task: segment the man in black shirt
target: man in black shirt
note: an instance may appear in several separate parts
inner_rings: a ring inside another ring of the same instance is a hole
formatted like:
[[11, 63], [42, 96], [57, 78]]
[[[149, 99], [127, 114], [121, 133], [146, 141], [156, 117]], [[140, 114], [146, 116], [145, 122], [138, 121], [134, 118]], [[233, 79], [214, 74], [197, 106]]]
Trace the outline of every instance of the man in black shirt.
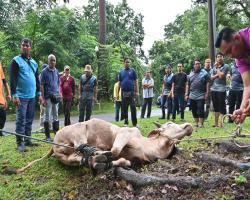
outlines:
[[183, 65], [182, 63], [178, 63], [177, 66], [177, 73], [173, 76], [172, 85], [172, 91], [171, 89], [172, 94], [173, 104], [173, 108], [172, 119], [175, 120], [176, 118], [176, 113], [178, 105], [179, 105], [181, 117], [181, 120], [184, 121], [184, 114], [185, 104], [184, 100], [185, 92], [187, 96], [187, 77], [186, 73], [183, 72]]

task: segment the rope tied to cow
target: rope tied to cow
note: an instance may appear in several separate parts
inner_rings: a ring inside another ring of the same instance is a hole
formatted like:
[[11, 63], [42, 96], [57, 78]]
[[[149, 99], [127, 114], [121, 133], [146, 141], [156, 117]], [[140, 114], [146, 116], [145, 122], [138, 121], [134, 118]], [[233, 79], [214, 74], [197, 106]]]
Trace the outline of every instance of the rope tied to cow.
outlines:
[[199, 141], [216, 140], [226, 138], [231, 138], [233, 142], [237, 147], [242, 148], [246, 148], [250, 147], [250, 145], [242, 145], [235, 139], [238, 138], [244, 138], [249, 137], [250, 139], [250, 132], [247, 130], [242, 128], [242, 124], [235, 124], [237, 125], [235, 129], [231, 131], [230, 130], [226, 128], [225, 123], [225, 119], [233, 116], [230, 114], [225, 114], [222, 119], [222, 127], [224, 127], [225, 132], [226, 132], [231, 135], [227, 136], [218, 136], [214, 137], [200, 138], [192, 138], [182, 139], [180, 140], [169, 137], [168, 136], [169, 140], [172, 140], [174, 144], [175, 144], [186, 141], [186, 142], [191, 141]]

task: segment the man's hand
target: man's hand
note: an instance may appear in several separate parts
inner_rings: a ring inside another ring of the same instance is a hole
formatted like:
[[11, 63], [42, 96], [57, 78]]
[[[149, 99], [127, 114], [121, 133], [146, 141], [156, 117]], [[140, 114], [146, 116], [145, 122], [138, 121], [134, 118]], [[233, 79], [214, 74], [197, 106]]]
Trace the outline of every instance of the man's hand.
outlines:
[[20, 100], [17, 96], [16, 98], [13, 98], [13, 103], [15, 106], [19, 106], [20, 104]]
[[3, 106], [3, 107], [5, 111], [8, 107], [8, 105], [7, 100]]
[[44, 104], [44, 100], [40, 95], [38, 99], [39, 103], [39, 104], [43, 105]]
[[209, 100], [208, 99], [208, 93], [205, 93], [205, 101]]
[[188, 95], [185, 95], [185, 101], [188, 101], [189, 97]]
[[7, 95], [7, 98], [10, 102], [12, 98], [11, 95]]
[[232, 117], [230, 118], [236, 122], [234, 123], [238, 123], [236, 124], [240, 123], [244, 122], [244, 121], [246, 117], [246, 115], [244, 114], [242, 109], [237, 109], [239, 110], [235, 110]]

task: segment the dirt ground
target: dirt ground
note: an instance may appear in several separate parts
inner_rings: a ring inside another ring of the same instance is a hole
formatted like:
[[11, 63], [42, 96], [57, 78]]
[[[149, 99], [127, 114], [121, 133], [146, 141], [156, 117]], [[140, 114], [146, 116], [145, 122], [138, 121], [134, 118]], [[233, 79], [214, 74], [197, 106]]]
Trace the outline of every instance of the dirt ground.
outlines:
[[250, 152], [236, 153], [229, 153], [221, 149], [216, 145], [206, 145], [208, 147], [194, 151], [182, 150], [170, 159], [160, 160], [150, 165], [145, 166], [137, 171], [138, 172], [163, 178], [170, 174], [177, 177], [180, 176], [190, 176], [194, 178], [201, 177], [205, 180], [215, 177], [216, 175], [223, 176], [228, 176], [232, 177], [228, 181], [219, 183], [218, 186], [208, 185], [204, 188], [183, 188], [177, 185], [170, 185], [166, 184], [160, 185], [153, 185], [136, 188], [115, 176], [112, 170], [109, 171], [103, 174], [98, 175], [93, 183], [86, 183], [86, 179], [85, 175], [78, 178], [82, 179], [83, 185], [80, 187], [75, 189], [74, 193], [74, 197], [71, 197], [67, 194], [62, 194], [62, 199], [136, 199], [140, 200], [145, 199], [179, 199], [184, 200], [188, 199], [193, 200], [200, 199], [220, 199], [224, 200], [237, 199], [250, 199], [250, 181], [236, 181], [235, 177], [243, 176], [250, 173], [250, 170], [244, 171], [226, 166], [226, 167], [216, 164], [211, 164], [201, 161], [194, 153], [207, 152], [213, 153], [223, 157], [242, 162], [250, 162]]

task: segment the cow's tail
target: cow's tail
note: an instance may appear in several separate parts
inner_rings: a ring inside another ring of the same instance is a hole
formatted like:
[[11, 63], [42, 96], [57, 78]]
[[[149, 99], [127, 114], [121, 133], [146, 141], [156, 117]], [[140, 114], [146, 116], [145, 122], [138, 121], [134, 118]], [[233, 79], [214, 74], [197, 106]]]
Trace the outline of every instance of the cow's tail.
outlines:
[[13, 169], [9, 170], [9, 172], [7, 173], [18, 174], [23, 172], [27, 169], [30, 168], [37, 162], [49, 157], [54, 153], [53, 148], [52, 146], [51, 148], [47, 154], [40, 158], [32, 161], [29, 163], [24, 167], [17, 169]]

